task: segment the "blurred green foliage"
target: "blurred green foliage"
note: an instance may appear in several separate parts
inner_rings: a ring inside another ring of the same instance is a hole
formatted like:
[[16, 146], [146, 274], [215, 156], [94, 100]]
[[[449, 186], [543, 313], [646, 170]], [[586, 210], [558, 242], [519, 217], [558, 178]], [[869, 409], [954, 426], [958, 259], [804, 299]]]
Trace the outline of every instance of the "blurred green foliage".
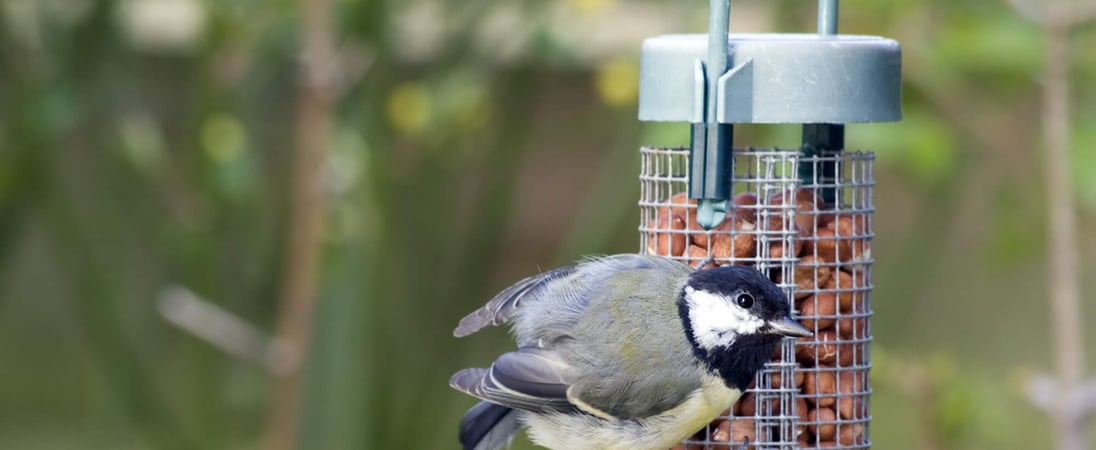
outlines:
[[[264, 329], [272, 329], [283, 260], [289, 178], [293, 155], [299, 25], [295, 2], [184, 0], [0, 0], [0, 359], [0, 448], [257, 448], [263, 432], [270, 376], [167, 324], [153, 301], [164, 286], [179, 284]], [[332, 145], [326, 167], [328, 216], [300, 448], [454, 448], [457, 420], [472, 401], [447, 389], [446, 379], [457, 368], [484, 363], [509, 344], [502, 330], [455, 341], [449, 332], [460, 317], [521, 276], [590, 254], [636, 250], [639, 145], [686, 145], [689, 129], [679, 124], [640, 124], [635, 119], [636, 60], [642, 37], [665, 32], [704, 32], [707, 2], [592, 0], [539, 1], [334, 0], [340, 61]], [[1049, 365], [1042, 262], [1044, 226], [1038, 130], [1041, 35], [1000, 1], [846, 1], [841, 4], [841, 32], [892, 37], [903, 43], [905, 119], [902, 123], [849, 126], [848, 146], [877, 152], [874, 324], [876, 365], [872, 437], [880, 448], [1042, 448], [1047, 424], [1017, 393], [1015, 376]], [[1096, 31], [1076, 32], [1074, 172], [1086, 232], [1096, 205], [1096, 95]], [[752, 0], [733, 3], [732, 30], [812, 31], [814, 3]], [[798, 145], [796, 126], [744, 127], [736, 137], [741, 145]], [[1084, 261], [1091, 263], [1093, 240], [1086, 233]]]

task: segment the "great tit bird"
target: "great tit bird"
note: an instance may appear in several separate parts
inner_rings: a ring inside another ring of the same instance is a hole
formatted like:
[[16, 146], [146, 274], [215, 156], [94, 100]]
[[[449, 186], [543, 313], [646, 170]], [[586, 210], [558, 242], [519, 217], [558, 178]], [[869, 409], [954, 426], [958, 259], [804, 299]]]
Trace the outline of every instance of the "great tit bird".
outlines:
[[464, 450], [493, 450], [506, 446], [523, 424], [536, 444], [555, 450], [611, 449], [632, 450], [664, 450], [702, 428], [737, 400], [783, 337], [811, 336], [811, 332], [790, 317], [789, 302], [783, 292], [756, 269], [735, 265], [695, 271], [685, 264], [658, 256], [626, 254], [591, 259], [524, 279], [505, 290], [481, 308], [465, 317], [453, 333], [460, 338], [490, 325], [510, 324], [519, 348], [498, 357], [490, 368], [463, 368], [449, 379], [451, 387], [483, 400], [464, 414], [458, 435]]

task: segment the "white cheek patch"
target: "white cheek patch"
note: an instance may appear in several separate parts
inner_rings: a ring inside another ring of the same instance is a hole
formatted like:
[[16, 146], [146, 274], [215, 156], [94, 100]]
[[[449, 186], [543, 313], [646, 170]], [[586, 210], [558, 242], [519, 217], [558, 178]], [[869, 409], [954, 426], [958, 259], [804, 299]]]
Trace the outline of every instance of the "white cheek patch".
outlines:
[[700, 346], [709, 349], [721, 346], [729, 346], [738, 336], [756, 333], [763, 327], [764, 321], [751, 314], [746, 310], [736, 305], [728, 298], [705, 291], [698, 291], [691, 287], [686, 287], [685, 296], [686, 301], [689, 306], [689, 317], [693, 330], [693, 336]]

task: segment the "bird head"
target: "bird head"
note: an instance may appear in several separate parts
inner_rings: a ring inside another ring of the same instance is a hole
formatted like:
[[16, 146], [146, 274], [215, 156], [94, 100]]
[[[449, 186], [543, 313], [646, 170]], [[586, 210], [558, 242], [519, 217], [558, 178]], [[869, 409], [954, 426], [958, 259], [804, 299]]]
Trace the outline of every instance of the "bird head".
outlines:
[[729, 383], [739, 384], [743, 378], [746, 383], [771, 355], [775, 346], [783, 337], [809, 337], [813, 333], [792, 318], [788, 299], [784, 292], [761, 273], [751, 267], [731, 265], [691, 272], [681, 292], [678, 303], [679, 313], [688, 339], [694, 349], [694, 354], [712, 369], [720, 372]]

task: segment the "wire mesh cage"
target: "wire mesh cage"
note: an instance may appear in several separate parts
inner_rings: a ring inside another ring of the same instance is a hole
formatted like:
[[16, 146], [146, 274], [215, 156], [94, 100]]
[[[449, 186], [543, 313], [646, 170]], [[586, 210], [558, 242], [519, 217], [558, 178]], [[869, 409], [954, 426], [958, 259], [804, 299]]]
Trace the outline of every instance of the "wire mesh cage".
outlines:
[[816, 335], [795, 342], [785, 341], [739, 401], [694, 436], [675, 447], [687, 450], [737, 448], [747, 439], [751, 448], [826, 448], [865, 449], [870, 447], [869, 422], [871, 315], [871, 227], [874, 154], [869, 152], [819, 151], [808, 154], [800, 150], [741, 148], [733, 149], [733, 203], [721, 225], [708, 231], [696, 223], [697, 205], [686, 196], [690, 175], [689, 148], [642, 148], [640, 245], [643, 252], [685, 261], [695, 268], [744, 263], [765, 273], [785, 291], [797, 318]]

